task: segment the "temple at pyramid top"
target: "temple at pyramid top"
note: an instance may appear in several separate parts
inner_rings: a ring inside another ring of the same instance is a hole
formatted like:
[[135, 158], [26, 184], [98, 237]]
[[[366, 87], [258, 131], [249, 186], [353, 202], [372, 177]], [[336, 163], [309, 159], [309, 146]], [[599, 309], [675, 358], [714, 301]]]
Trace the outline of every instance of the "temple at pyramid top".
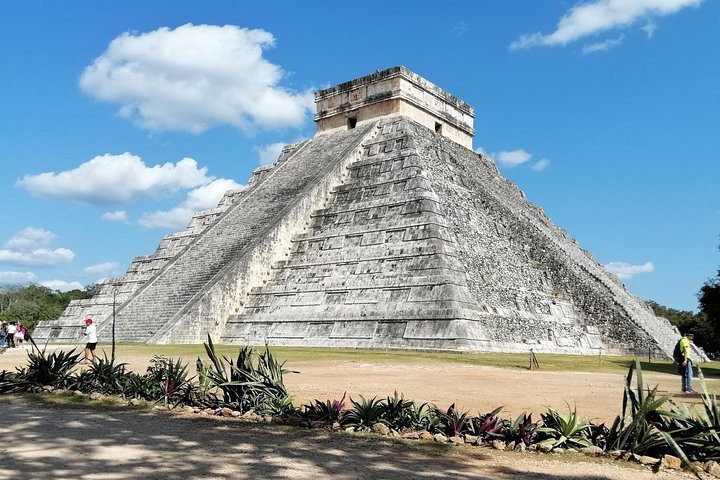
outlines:
[[415, 73], [402, 66], [396, 66], [319, 91], [315, 93], [317, 134], [321, 135], [342, 130], [352, 129], [361, 124], [383, 118], [405, 116], [467, 148], [472, 149], [474, 111], [473, 107]]

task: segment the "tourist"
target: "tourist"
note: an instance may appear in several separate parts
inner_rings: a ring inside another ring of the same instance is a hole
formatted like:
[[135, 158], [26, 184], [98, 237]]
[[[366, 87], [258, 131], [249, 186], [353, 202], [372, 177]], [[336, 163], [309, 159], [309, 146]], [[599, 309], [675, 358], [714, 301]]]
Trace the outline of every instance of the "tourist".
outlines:
[[85, 339], [86, 343], [84, 351], [84, 359], [79, 363], [94, 363], [96, 359], [94, 352], [98, 341], [97, 335], [97, 331], [96, 326], [91, 318], [87, 318], [85, 321], [86, 326], [85, 329]]
[[20, 346], [24, 344], [25, 340], [26, 329], [25, 328], [19, 321], [17, 324], [16, 331], [14, 335], [14, 342], [15, 346]]
[[8, 346], [7, 331], [7, 323], [3, 321], [0, 325], [0, 340], [4, 346]]
[[692, 387], [693, 372], [691, 355], [692, 343], [694, 337], [693, 333], [686, 333], [684, 337], [681, 338], [680, 343], [680, 351], [682, 358], [681, 366], [680, 370], [682, 378], [682, 391], [686, 393], [695, 393]]
[[8, 347], [15, 347], [14, 337], [16, 332], [17, 332], [17, 328], [14, 322], [12, 322], [7, 326], [6, 335], [6, 343]]

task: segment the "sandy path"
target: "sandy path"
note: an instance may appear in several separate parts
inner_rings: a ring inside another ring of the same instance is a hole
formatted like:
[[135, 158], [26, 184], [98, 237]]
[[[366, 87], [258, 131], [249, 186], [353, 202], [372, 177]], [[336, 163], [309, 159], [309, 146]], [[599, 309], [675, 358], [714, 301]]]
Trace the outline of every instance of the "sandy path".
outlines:
[[3, 454], [0, 458], [0, 479], [94, 479], [111, 480], [150, 479], [182, 480], [189, 479], [270, 479], [281, 478], [304, 479], [461, 479], [487, 480], [530, 479], [566, 480], [664, 480], [693, 478], [685, 474], [673, 472], [652, 473], [649, 469], [608, 461], [589, 461], [579, 455], [575, 461], [561, 461], [567, 456], [508, 453], [501, 453], [486, 448], [458, 447], [441, 448], [437, 445], [412, 446], [380, 438], [325, 431], [245, 423], [232, 419], [217, 419], [208, 417], [172, 418], [162, 413], [111, 409], [106, 411], [96, 403], [63, 406], [33, 405], [29, 399], [0, 397], [0, 407], [4, 420], [2, 430]]
[[[571, 407], [576, 405], [579, 413], [583, 418], [612, 423], [621, 406], [625, 372], [561, 372], [507, 369], [446, 363], [403, 364], [357, 361], [300, 361], [286, 366], [301, 373], [286, 375], [285, 382], [297, 405], [310, 402], [315, 399], [340, 399], [345, 391], [354, 398], [392, 395], [395, 390], [404, 394], [406, 398], [422, 402], [431, 402], [444, 409], [454, 402], [460, 408], [474, 414], [488, 412], [499, 406], [504, 406], [503, 415], [514, 416], [524, 411], [533, 412], [536, 420], [548, 404], [561, 412], [566, 410], [566, 401]], [[644, 372], [645, 385], [659, 385], [660, 393], [672, 395], [676, 400], [691, 403], [699, 403], [699, 397], [679, 393], [680, 376], [649, 372]], [[0, 369], [12, 370], [26, 363], [28, 349], [8, 349], [0, 358]], [[121, 358], [132, 370], [143, 373], [150, 357], [124, 354]], [[711, 391], [720, 393], [720, 379], [707, 381]], [[186, 359], [194, 366], [194, 357]], [[696, 389], [700, 390], [700, 384], [696, 382]]]

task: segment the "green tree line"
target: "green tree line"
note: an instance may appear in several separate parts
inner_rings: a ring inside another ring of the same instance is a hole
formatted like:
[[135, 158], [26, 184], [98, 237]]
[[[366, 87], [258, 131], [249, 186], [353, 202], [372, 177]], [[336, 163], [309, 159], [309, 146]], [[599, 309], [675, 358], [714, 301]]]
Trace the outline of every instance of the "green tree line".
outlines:
[[20, 285], [13, 284], [0, 286], [0, 322], [20, 322], [31, 332], [39, 321], [58, 319], [71, 300], [90, 298], [94, 290], [94, 286], [87, 287], [83, 290], [73, 290], [66, 292], [60, 292], [35, 284]]
[[705, 282], [698, 293], [699, 307], [698, 313], [687, 311], [682, 311], [660, 305], [653, 301], [647, 302], [656, 315], [667, 319], [680, 330], [682, 334], [691, 333], [695, 334], [694, 343], [702, 347], [706, 352], [716, 356], [720, 354], [720, 269], [716, 276]]

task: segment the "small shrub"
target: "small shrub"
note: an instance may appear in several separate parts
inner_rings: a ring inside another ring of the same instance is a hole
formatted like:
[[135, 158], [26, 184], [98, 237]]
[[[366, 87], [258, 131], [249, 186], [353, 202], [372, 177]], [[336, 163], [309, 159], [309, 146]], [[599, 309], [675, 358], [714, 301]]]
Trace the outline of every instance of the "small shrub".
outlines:
[[397, 431], [408, 429], [413, 427], [414, 419], [414, 402], [405, 399], [403, 395], [395, 391], [392, 397], [388, 396], [384, 403], [381, 418], [386, 424]]
[[342, 424], [353, 426], [357, 429], [364, 430], [369, 429], [373, 424], [381, 421], [381, 417], [385, 407], [384, 401], [375, 397], [369, 400], [365, 399], [361, 394], [360, 401], [356, 401], [351, 398], [352, 408], [345, 413], [342, 418]]
[[593, 445], [588, 437], [590, 424], [583, 421], [577, 414], [576, 408], [570, 411], [568, 406], [568, 415], [562, 414], [550, 407], [547, 407], [546, 412], [541, 415], [542, 421], [542, 426], [535, 429], [539, 443], [551, 445], [552, 447], [575, 448], [581, 448]]
[[340, 400], [327, 400], [324, 402], [316, 399], [313, 403], [303, 405], [303, 417], [310, 420], [332, 422], [341, 422], [343, 415], [344, 415], [346, 392]]
[[440, 427], [443, 433], [450, 436], [456, 436], [461, 434], [468, 430], [469, 424], [469, 412], [464, 412], [457, 410], [454, 403], [446, 410], [444, 411], [435, 407], [435, 415], [440, 421]]
[[473, 417], [470, 421], [470, 430], [472, 434], [478, 436], [481, 440], [486, 442], [495, 439], [503, 438], [503, 431], [506, 426], [506, 422], [498, 415], [502, 408], [501, 406], [491, 412], [477, 417]]

